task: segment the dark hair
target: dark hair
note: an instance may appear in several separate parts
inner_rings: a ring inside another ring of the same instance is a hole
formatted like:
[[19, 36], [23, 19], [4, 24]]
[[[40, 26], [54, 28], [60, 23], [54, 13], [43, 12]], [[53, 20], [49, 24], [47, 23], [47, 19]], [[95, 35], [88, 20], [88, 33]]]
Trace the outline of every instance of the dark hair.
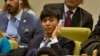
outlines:
[[50, 56], [59, 56], [57, 54], [52, 48], [48, 47], [42, 47], [44, 48], [40, 48], [37, 54], [37, 56], [40, 56], [46, 54]]
[[59, 21], [61, 17], [60, 12], [58, 9], [54, 8], [47, 8], [43, 9], [43, 11], [41, 12], [40, 19], [42, 20], [46, 17], [51, 17], [52, 16], [56, 17], [58, 21]]
[[[32, 9], [30, 5], [28, 0], [22, 0], [21, 8], [22, 7], [23, 8]], [[8, 5], [4, 4], [3, 11], [6, 11], [7, 10], [7, 6]]]
[[22, 8], [32, 9], [30, 5], [28, 0], [22, 0], [22, 5], [21, 3]]

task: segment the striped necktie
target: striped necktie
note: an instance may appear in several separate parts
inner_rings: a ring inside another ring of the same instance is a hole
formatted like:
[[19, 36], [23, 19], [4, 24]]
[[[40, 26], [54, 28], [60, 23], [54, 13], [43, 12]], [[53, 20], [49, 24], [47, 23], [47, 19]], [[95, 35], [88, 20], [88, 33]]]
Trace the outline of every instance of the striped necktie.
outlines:
[[44, 44], [45, 43], [43, 47], [47, 47], [48, 43], [52, 42], [51, 41], [49, 38], [48, 40], [44, 40]]

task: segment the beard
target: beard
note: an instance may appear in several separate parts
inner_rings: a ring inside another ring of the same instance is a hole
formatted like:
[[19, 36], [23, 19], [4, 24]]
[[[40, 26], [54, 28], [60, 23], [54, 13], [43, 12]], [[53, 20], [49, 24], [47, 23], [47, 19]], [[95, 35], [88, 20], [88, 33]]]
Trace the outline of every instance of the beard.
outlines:
[[13, 15], [14, 13], [15, 15], [17, 11], [18, 13], [19, 7], [19, 5], [17, 3], [15, 7], [8, 4], [7, 7], [7, 12]]

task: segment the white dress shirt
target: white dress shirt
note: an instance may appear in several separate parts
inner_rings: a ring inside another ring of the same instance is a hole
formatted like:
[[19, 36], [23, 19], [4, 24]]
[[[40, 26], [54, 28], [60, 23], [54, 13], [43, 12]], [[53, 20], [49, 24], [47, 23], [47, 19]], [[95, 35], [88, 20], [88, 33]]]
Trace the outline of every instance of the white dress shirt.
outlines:
[[[47, 45], [47, 47], [52, 47], [50, 45], [58, 42], [58, 39], [56, 38], [52, 39], [54, 38], [49, 38], [49, 40], [51, 40]], [[42, 48], [44, 45], [46, 40], [48, 40], [45, 36], [43, 40], [40, 44], [40, 47], [38, 48]]]

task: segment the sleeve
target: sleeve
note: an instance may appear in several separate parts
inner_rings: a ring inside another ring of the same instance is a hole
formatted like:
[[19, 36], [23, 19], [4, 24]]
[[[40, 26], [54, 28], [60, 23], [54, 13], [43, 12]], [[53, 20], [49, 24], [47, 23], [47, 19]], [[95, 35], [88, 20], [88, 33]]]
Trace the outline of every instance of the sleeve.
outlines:
[[85, 10], [81, 9], [80, 8], [81, 11], [79, 12], [82, 12], [81, 16], [82, 14], [82, 18], [83, 20], [81, 21], [83, 25], [83, 27], [89, 28], [92, 32], [93, 24], [93, 18], [91, 14]]
[[100, 37], [100, 17], [99, 15], [99, 19], [94, 29], [89, 37], [90, 38], [95, 38], [96, 36]]
[[74, 42], [69, 40], [68, 41], [66, 40], [62, 40], [64, 41], [59, 41], [59, 42], [51, 45], [51, 47], [58, 53], [56, 54], [63, 55], [72, 55], [73, 54], [74, 46], [75, 48], [75, 43]]
[[93, 20], [92, 15], [91, 15], [86, 17], [88, 17], [88, 22], [86, 27], [90, 28], [92, 32], [93, 24]]
[[28, 10], [27, 13], [34, 15], [36, 15], [36, 13], [32, 10]]
[[44, 36], [44, 32], [42, 26], [40, 19], [36, 18], [34, 26], [35, 26], [33, 38], [42, 37]]
[[9, 42], [7, 38], [5, 37], [3, 37], [1, 41], [1, 53], [6, 53], [10, 51], [11, 49], [10, 43]]

